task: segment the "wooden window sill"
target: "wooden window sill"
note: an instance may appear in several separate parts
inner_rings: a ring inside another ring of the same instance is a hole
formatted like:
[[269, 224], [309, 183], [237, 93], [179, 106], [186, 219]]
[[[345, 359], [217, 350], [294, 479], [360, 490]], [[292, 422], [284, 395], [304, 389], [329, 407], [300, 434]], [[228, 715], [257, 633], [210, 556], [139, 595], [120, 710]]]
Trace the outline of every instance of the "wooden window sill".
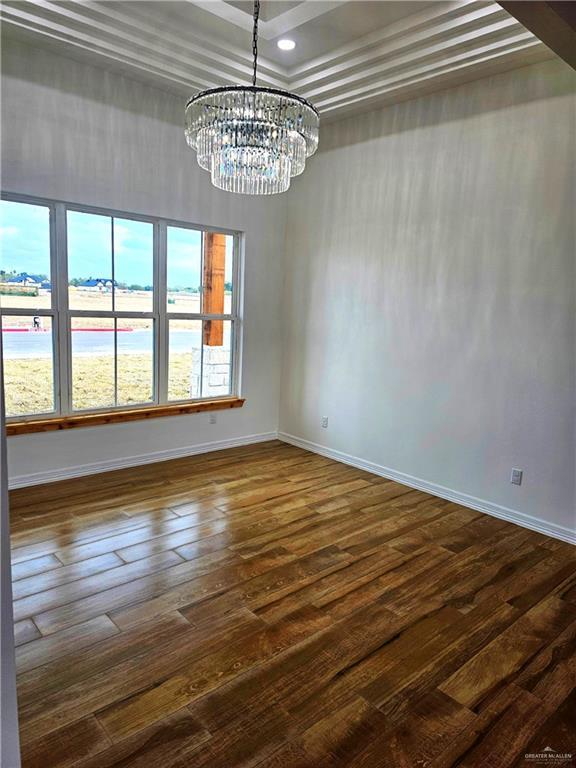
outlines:
[[56, 417], [16, 422], [7, 422], [6, 427], [7, 437], [33, 433], [94, 426], [170, 416], [191, 414], [206, 411], [215, 411], [242, 407], [245, 401], [241, 398], [228, 398], [216, 400], [182, 404], [142, 407], [137, 409], [120, 410], [98, 413], [84, 414], [62, 417]]

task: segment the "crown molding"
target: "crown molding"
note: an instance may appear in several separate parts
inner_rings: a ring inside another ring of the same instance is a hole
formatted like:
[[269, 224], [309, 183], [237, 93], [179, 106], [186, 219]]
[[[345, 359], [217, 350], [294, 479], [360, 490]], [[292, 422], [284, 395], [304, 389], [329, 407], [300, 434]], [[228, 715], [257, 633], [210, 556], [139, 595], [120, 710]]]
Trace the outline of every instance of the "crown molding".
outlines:
[[[324, 118], [337, 119], [351, 110], [362, 111], [390, 101], [414, 97], [478, 77], [552, 57], [552, 52], [495, 2], [461, 1], [441, 3], [406, 17], [290, 70], [266, 59], [259, 59], [259, 82], [262, 86], [292, 90], [315, 104]], [[117, 67], [187, 95], [194, 91], [229, 84], [250, 84], [252, 72], [252, 51], [232, 46], [217, 37], [179, 29], [176, 21], [159, 12], [160, 2], [141, 6], [138, 13], [127, 3], [121, 5], [91, 0], [62, 4], [48, 0], [4, 0], [0, 12], [4, 27], [23, 29], [64, 49], [97, 57], [105, 65]], [[277, 23], [275, 31], [306, 16], [309, 20], [320, 16], [318, 4], [302, 3], [264, 24]], [[240, 13], [251, 26], [251, 15], [220, 0], [209, 0], [210, 9], [236, 16]], [[186, 0], [203, 9], [207, 0]], [[341, 1], [324, 3], [325, 7], [341, 5]]]
[[424, 66], [405, 77], [399, 76], [390, 78], [373, 89], [361, 89], [340, 100], [336, 97], [328, 101], [320, 102], [321, 114], [331, 120], [339, 119], [355, 111], [365, 111], [374, 109], [380, 106], [413, 98], [501, 72], [541, 61], [550, 57], [533, 41], [520, 41], [515, 45], [499, 46], [495, 44], [486, 47], [483, 52], [470, 55], [460, 54], [449, 61], [434, 66]]
[[[252, 71], [252, 52], [235, 48], [203, 35], [180, 35], [163, 28], [160, 39], [157, 26], [111, 7], [106, 3], [83, 2], [75, 4], [75, 9], [45, 0], [30, 2], [2, 3], [0, 15], [3, 24], [17, 26], [83, 50], [157, 74], [160, 68], [165, 79], [200, 89], [235, 81], [250, 82]], [[263, 59], [259, 59], [259, 71], [261, 82], [270, 87], [285, 87], [286, 77], [281, 68]]]
[[[289, 75], [294, 82], [298, 82], [303, 76], [317, 70], [322, 70], [341, 61], [345, 61], [391, 38], [424, 28], [435, 26], [444, 21], [455, 19], [469, 10], [469, 6], [477, 7], [480, 12], [487, 3], [480, 3], [475, 0], [452, 0], [448, 2], [440, 2], [430, 8], [403, 18], [393, 23], [352, 41], [290, 70]], [[489, 8], [496, 7], [495, 3], [490, 3]]]
[[[269, 20], [259, 19], [258, 26], [258, 35], [264, 39], [271, 40], [288, 32], [345, 4], [346, 0], [323, 0], [322, 3], [312, 3], [300, 2], [297, 6], [282, 13]], [[251, 33], [253, 28], [253, 15], [222, 0], [185, 0], [189, 3]]]

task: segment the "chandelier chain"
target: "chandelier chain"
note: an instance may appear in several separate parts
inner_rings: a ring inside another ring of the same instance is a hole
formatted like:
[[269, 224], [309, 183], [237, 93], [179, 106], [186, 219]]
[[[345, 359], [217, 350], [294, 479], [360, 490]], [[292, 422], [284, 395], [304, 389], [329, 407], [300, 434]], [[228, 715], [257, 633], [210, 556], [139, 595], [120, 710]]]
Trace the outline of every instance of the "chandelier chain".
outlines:
[[253, 22], [253, 43], [252, 47], [253, 57], [253, 72], [252, 85], [256, 87], [257, 73], [258, 42], [258, 24], [260, 9], [260, 0], [254, 0]]

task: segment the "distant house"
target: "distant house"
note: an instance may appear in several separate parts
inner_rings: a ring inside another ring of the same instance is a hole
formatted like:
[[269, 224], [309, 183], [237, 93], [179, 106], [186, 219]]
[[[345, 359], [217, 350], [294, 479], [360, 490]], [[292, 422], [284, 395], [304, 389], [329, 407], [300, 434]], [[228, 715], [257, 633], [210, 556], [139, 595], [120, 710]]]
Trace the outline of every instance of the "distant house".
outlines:
[[110, 291], [116, 282], [109, 278], [90, 278], [80, 282], [78, 287], [84, 289], [103, 291]]
[[6, 282], [10, 284], [18, 284], [31, 286], [42, 287], [46, 284], [50, 285], [43, 276], [28, 274], [30, 273], [23, 272], [16, 276], [10, 277]]

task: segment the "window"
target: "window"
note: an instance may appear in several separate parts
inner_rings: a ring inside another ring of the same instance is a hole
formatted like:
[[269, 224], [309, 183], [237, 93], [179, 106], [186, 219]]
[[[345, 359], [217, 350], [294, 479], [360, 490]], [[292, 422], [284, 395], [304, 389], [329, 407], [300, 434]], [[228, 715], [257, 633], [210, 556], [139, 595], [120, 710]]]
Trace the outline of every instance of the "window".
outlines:
[[0, 201], [0, 300], [7, 418], [18, 420], [48, 416], [66, 416], [230, 398], [237, 395], [235, 350], [240, 328], [237, 311], [239, 234], [204, 229], [162, 220], [70, 206], [60, 203], [10, 197]]

